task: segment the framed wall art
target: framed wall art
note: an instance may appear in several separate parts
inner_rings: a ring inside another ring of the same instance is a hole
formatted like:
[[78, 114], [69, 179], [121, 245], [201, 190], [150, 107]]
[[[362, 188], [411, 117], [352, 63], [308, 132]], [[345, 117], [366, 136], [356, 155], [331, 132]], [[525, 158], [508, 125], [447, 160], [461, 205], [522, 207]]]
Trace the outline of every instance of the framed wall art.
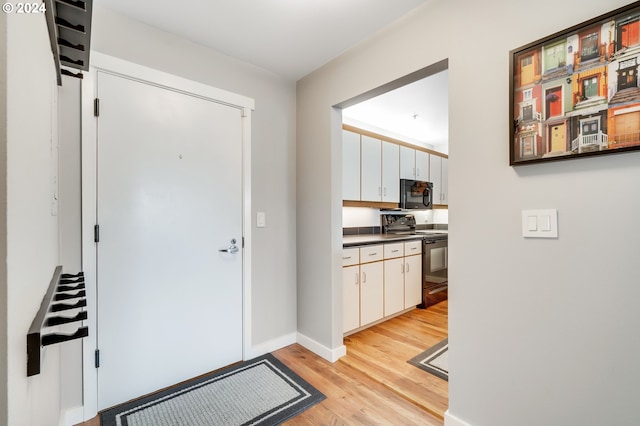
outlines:
[[640, 80], [638, 76], [640, 65], [640, 1], [629, 5], [516, 49], [510, 51], [510, 166], [640, 150]]

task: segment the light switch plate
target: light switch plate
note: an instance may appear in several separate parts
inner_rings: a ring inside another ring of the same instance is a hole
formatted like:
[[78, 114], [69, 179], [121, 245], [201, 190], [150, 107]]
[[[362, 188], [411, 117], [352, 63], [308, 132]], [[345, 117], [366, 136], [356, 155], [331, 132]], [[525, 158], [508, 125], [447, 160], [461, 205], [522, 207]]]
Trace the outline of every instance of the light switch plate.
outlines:
[[522, 210], [522, 236], [528, 238], [558, 238], [558, 232], [557, 209], [541, 209], [539, 210]]
[[256, 225], [258, 228], [262, 228], [266, 227], [266, 213], [264, 212], [257, 212]]

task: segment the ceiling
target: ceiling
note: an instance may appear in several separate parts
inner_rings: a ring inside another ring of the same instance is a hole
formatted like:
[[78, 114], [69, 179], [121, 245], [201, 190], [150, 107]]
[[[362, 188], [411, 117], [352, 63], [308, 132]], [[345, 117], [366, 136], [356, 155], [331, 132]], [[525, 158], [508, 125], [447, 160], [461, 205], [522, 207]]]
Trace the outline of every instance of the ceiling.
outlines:
[[[295, 81], [315, 70], [417, 8], [433, 0], [184, 0], [180, 1], [158, 0], [94, 0], [93, 4], [195, 42]], [[443, 72], [344, 110], [345, 121], [350, 120], [361, 127], [420, 145], [437, 145], [447, 140], [447, 73]]]
[[448, 153], [448, 71], [444, 70], [425, 78], [347, 108], [343, 109], [343, 122], [361, 128], [418, 145], [434, 149], [441, 152]]
[[180, 1], [158, 0], [94, 0], [94, 5], [103, 7], [216, 50], [233, 57], [258, 66], [295, 81], [330, 61], [408, 13], [431, 0], [184, 0]]

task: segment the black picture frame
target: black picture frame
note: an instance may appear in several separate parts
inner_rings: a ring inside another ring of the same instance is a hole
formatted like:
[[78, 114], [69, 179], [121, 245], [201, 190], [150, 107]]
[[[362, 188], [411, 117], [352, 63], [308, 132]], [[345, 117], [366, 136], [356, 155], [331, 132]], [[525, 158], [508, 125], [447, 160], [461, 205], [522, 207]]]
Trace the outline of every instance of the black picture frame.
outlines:
[[509, 149], [511, 166], [579, 158], [640, 150], [640, 21], [640, 0], [628, 5], [510, 51], [510, 68]]

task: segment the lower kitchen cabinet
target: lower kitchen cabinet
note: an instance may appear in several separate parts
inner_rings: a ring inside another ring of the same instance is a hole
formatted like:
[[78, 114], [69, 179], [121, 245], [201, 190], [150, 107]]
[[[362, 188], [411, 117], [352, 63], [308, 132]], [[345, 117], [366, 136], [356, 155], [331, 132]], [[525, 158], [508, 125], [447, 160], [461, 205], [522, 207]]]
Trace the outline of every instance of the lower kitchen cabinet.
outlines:
[[344, 332], [356, 329], [360, 326], [360, 265], [356, 265], [352, 266], [343, 267], [343, 328]]
[[397, 243], [385, 244], [384, 249], [384, 316], [388, 316], [404, 310], [404, 242]]
[[401, 257], [384, 261], [384, 315], [388, 316], [404, 310], [404, 269], [404, 258]]
[[421, 303], [422, 282], [422, 242], [418, 240], [406, 242], [393, 243], [344, 249], [343, 254], [343, 332], [347, 333], [374, 323], [417, 305]]
[[361, 285], [360, 292], [360, 321], [361, 325], [368, 324], [383, 318], [384, 314], [383, 307], [384, 283], [383, 276], [383, 262], [372, 262], [374, 263], [360, 264]]
[[404, 265], [405, 269], [404, 274], [404, 307], [405, 309], [416, 306], [422, 302], [422, 255], [412, 255], [404, 258]]

